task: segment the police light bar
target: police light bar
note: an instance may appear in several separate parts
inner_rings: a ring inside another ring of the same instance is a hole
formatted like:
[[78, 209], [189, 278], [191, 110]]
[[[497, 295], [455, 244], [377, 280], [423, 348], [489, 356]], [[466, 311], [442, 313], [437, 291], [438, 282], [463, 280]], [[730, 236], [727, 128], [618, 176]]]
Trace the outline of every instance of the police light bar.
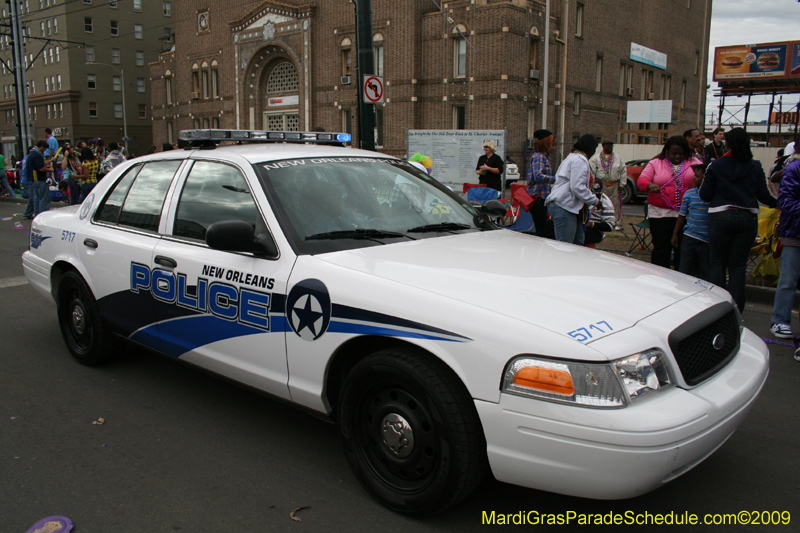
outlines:
[[180, 131], [180, 139], [194, 143], [217, 143], [225, 141], [278, 142], [298, 142], [331, 143], [350, 143], [353, 137], [347, 133], [298, 132], [292, 131], [239, 130], [205, 129], [197, 129]]

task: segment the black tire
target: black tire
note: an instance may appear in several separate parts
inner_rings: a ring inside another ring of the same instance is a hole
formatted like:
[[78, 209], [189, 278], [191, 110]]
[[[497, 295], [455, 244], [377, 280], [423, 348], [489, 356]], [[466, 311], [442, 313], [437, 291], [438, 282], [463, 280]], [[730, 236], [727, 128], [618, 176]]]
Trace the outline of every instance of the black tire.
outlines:
[[636, 193], [634, 186], [630, 178], [628, 179], [625, 186], [622, 190], [622, 204], [626, 204], [631, 203], [635, 199]]
[[[390, 509], [407, 514], [432, 514], [455, 504], [471, 493], [482, 481], [488, 469], [485, 437], [472, 399], [459, 379], [442, 363], [426, 354], [402, 349], [390, 349], [377, 352], [360, 361], [345, 378], [338, 408], [338, 428], [347, 459], [357, 478], [370, 494]], [[407, 426], [398, 430], [403, 421]]]
[[66, 345], [73, 357], [80, 363], [86, 365], [96, 365], [107, 361], [112, 354], [114, 339], [102, 318], [98, 304], [86, 282], [78, 272], [70, 271], [65, 274], [59, 284], [57, 294], [57, 311], [60, 328]]

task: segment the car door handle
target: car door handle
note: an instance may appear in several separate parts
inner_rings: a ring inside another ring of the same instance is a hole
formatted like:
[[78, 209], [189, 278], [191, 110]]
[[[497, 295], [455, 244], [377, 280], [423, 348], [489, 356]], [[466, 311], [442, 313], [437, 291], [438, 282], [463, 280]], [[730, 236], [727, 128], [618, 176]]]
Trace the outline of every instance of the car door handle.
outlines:
[[87, 238], [83, 241], [84, 245], [90, 248], [94, 248], [94, 249], [98, 248], [98, 244], [95, 240]]
[[170, 258], [163, 256], [159, 255], [155, 257], [154, 262], [162, 266], [170, 268], [177, 268], [177, 262]]

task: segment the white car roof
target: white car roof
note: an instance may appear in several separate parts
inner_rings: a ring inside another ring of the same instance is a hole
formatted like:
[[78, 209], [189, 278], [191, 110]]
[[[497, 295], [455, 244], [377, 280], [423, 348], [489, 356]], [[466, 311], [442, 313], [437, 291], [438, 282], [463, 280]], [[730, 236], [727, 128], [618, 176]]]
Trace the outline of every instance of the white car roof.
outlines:
[[173, 159], [177, 156], [182, 159], [197, 153], [206, 154], [210, 157], [219, 156], [222, 160], [227, 155], [235, 155], [243, 158], [252, 164], [270, 161], [298, 158], [340, 157], [398, 158], [372, 151], [357, 149], [317, 144], [293, 143], [263, 143], [251, 142], [238, 145], [221, 145], [214, 148], [185, 150], [181, 149], [153, 154], [147, 159]]

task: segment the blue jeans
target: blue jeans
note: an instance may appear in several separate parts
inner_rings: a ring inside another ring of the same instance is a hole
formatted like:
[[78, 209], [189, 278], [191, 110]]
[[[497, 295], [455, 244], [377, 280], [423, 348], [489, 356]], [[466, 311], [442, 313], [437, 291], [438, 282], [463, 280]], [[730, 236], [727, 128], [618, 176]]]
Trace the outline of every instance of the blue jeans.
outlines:
[[548, 212], [552, 218], [554, 225], [555, 240], [574, 244], [584, 246], [584, 226], [579, 219], [579, 214], [572, 213], [562, 208], [554, 202], [548, 205]]
[[12, 187], [9, 185], [7, 176], [4, 170], [0, 168], [0, 181], [10, 197], [12, 198], [16, 198], [16, 195]]
[[34, 208], [33, 185], [32, 183], [21, 183], [21, 185], [26, 194], [28, 199], [24, 213], [23, 212], [24, 217], [33, 218], [35, 212]]
[[791, 313], [798, 280], [800, 277], [800, 247], [792, 246], [784, 246], [782, 250], [780, 259], [781, 271], [774, 300], [774, 305], [772, 319], [772, 324], [791, 324]]
[[32, 184], [34, 212], [34, 217], [40, 213], [50, 210], [51, 198], [48, 182], [44, 181], [34, 181]]
[[83, 201], [90, 193], [97, 184], [96, 182], [91, 182], [93, 183], [86, 183], [81, 185], [81, 189], [80, 202], [82, 203]]
[[80, 202], [81, 189], [81, 185], [79, 184], [70, 176], [64, 180], [67, 182], [69, 189], [70, 201], [70, 205], [78, 205]]
[[[745, 293], [746, 263], [757, 234], [757, 215], [749, 211], [741, 209], [730, 209], [725, 211], [714, 213], [709, 213], [709, 221], [708, 225], [710, 266], [709, 281], [729, 291], [740, 311], [743, 312], [745, 305]], [[729, 278], [726, 284], [726, 269]]]

